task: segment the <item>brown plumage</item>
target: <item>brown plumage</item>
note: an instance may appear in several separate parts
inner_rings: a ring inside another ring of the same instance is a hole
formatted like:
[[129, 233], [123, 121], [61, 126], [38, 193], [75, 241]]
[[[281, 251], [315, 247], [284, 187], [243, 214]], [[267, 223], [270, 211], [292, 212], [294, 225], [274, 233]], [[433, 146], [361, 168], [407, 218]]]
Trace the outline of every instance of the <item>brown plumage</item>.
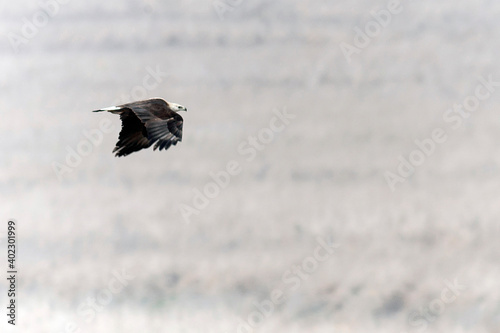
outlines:
[[158, 98], [154, 98], [146, 100], [134, 102], [93, 111], [98, 112], [108, 111], [114, 114], [119, 114], [122, 121], [122, 129], [119, 135], [119, 139], [113, 151], [117, 157], [128, 155], [133, 152], [149, 147], [156, 142], [154, 149], [165, 150], [183, 140], [182, 139], [183, 118], [176, 112], [188, 110], [184, 107], [175, 103], [170, 103]]

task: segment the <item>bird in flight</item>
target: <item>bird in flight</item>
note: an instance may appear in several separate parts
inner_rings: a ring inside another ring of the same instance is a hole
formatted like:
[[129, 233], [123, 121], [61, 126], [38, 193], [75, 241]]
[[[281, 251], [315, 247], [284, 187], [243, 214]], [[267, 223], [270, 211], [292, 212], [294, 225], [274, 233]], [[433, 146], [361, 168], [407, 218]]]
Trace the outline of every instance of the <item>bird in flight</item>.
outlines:
[[183, 118], [176, 112], [183, 111], [188, 111], [185, 107], [175, 103], [171, 103], [159, 98], [153, 98], [145, 100], [129, 103], [117, 106], [109, 107], [93, 111], [94, 112], [101, 112], [106, 111], [111, 113], [120, 115], [122, 126], [118, 141], [113, 151], [117, 157], [126, 156], [134, 152], [144, 148], [148, 148], [156, 142], [154, 149], [165, 150], [181, 141], [182, 141]]

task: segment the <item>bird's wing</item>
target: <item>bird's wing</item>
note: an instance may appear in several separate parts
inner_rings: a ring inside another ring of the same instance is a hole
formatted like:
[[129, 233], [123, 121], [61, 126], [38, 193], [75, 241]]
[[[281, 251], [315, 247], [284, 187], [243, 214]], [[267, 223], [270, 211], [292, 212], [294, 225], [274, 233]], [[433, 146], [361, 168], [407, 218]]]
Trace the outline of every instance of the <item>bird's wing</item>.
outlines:
[[143, 124], [144, 124], [149, 121], [156, 118], [148, 109], [141, 107], [127, 107], [127, 109], [131, 110], [140, 120]]
[[119, 135], [119, 139], [113, 151], [116, 156], [125, 156], [131, 153], [151, 146], [152, 142], [148, 139], [146, 129], [143, 123], [133, 111], [125, 109], [120, 115], [122, 122], [122, 129]]
[[168, 119], [162, 119], [156, 118], [152, 119], [146, 123], [145, 127], [146, 127], [148, 139], [149, 139], [151, 144], [155, 143], [154, 150], [159, 149], [159, 150], [168, 149], [172, 145], [176, 145], [178, 141], [182, 141], [182, 136], [183, 120], [181, 116], [175, 113], [172, 117]]

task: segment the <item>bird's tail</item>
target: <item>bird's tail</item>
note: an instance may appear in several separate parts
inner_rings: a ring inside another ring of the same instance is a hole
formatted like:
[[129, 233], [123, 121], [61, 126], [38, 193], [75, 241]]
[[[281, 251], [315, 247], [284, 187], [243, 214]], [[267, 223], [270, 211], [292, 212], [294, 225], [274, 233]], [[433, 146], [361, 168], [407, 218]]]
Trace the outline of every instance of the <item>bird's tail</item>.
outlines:
[[91, 111], [94, 112], [102, 112], [107, 111], [112, 113], [119, 114], [120, 112], [123, 108], [115, 106], [111, 106], [113, 107], [109, 107], [97, 110]]

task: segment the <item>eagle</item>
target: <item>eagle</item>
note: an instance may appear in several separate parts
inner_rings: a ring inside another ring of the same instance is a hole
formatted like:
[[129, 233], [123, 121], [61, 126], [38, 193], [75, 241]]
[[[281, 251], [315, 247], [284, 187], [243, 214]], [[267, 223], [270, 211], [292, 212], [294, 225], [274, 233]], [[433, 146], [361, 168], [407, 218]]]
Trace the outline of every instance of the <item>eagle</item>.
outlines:
[[117, 157], [126, 156], [136, 151], [149, 147], [155, 143], [154, 150], [159, 149], [159, 150], [168, 149], [171, 145], [175, 145], [182, 140], [183, 118], [176, 112], [183, 111], [187, 111], [187, 108], [178, 104], [168, 102], [160, 98], [152, 98], [146, 100], [138, 101], [117, 106], [109, 107], [93, 111], [94, 112], [102, 112], [106, 111], [111, 113], [120, 115], [122, 126], [118, 141], [113, 151]]

